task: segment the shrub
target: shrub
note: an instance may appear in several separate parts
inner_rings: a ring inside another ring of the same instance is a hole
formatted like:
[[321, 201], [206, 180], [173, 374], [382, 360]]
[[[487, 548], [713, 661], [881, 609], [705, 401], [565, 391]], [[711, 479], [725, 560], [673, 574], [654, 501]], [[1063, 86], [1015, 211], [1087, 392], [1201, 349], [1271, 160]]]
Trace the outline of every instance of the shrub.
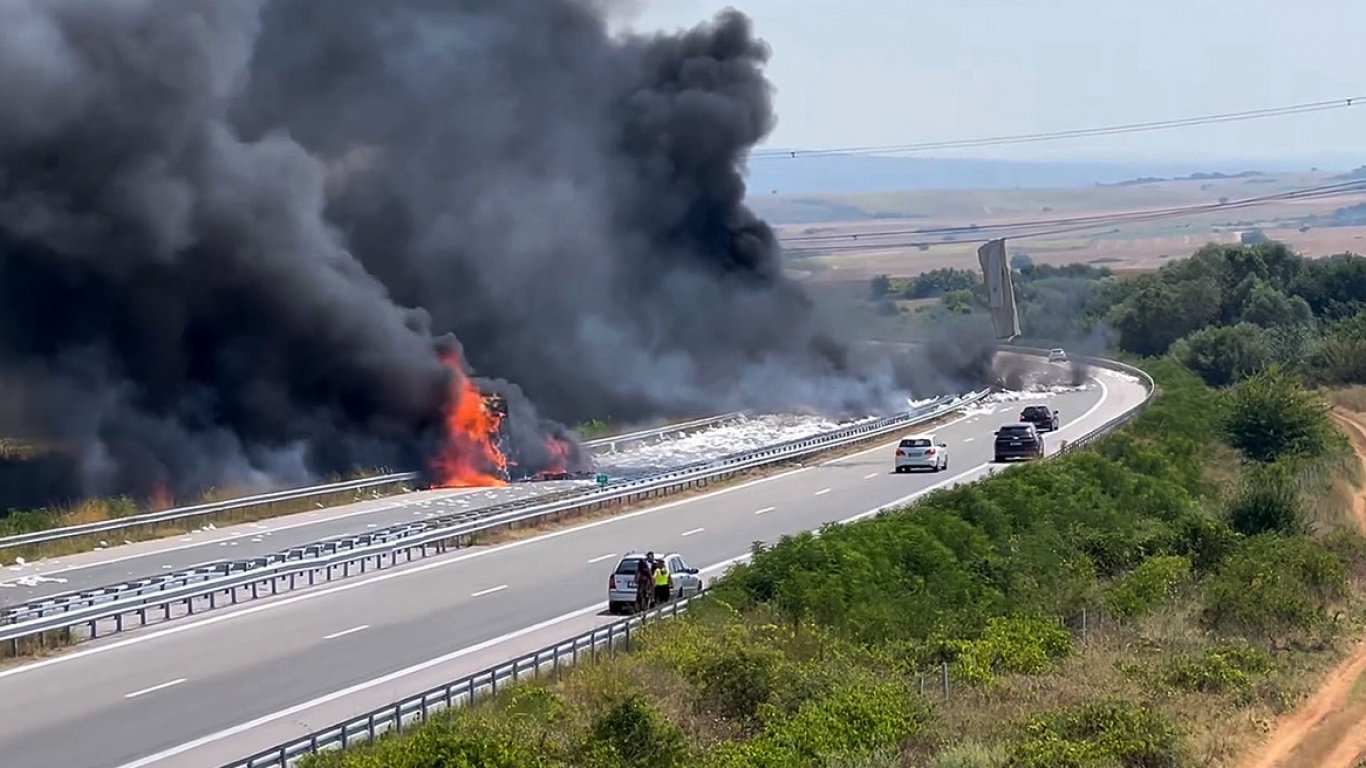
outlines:
[[1246, 690], [1251, 684], [1253, 675], [1266, 674], [1273, 669], [1272, 659], [1266, 653], [1246, 646], [1226, 645], [1205, 651], [1198, 656], [1173, 659], [1167, 662], [1161, 674], [1162, 681], [1168, 686], [1182, 691], [1208, 693], [1221, 693]]
[[1266, 368], [1272, 361], [1272, 350], [1269, 334], [1262, 328], [1247, 322], [1232, 326], [1207, 326], [1179, 340], [1172, 346], [1171, 355], [1200, 376], [1206, 384], [1215, 387], [1228, 386]]
[[1026, 723], [1023, 736], [1010, 745], [1009, 765], [1013, 768], [1093, 768], [1117, 764], [1130, 768], [1176, 768], [1184, 763], [1185, 749], [1181, 735], [1162, 713], [1124, 701], [1103, 701], [1036, 717]]
[[1311, 631], [1321, 623], [1328, 607], [1346, 593], [1346, 573], [1342, 563], [1319, 543], [1308, 539], [1266, 535], [1250, 539], [1231, 555], [1206, 587], [1201, 617], [1202, 623], [1209, 628], [1274, 641], [1287, 635]]
[[897, 745], [914, 733], [925, 719], [926, 709], [901, 682], [880, 682], [866, 678], [847, 681], [826, 696], [808, 702], [789, 717], [782, 717], [770, 708], [763, 733], [749, 741], [724, 743], [710, 753], [704, 763], [709, 768], [790, 768], [795, 765], [818, 765], [823, 760], [838, 756], [846, 758], [872, 755], [888, 745]]
[[1248, 379], [1230, 391], [1226, 428], [1230, 444], [1255, 462], [1271, 462], [1284, 458], [1318, 457], [1328, 449], [1333, 430], [1325, 404], [1298, 381], [1278, 368], [1273, 367]]
[[1150, 613], [1160, 604], [1173, 596], [1180, 585], [1188, 581], [1191, 575], [1191, 562], [1185, 557], [1172, 555], [1155, 557], [1141, 563], [1131, 572], [1113, 584], [1105, 595], [1105, 605], [1112, 614], [1121, 618], [1137, 617]]
[[446, 768], [556, 768], [559, 764], [550, 751], [542, 749], [536, 740], [485, 714], [462, 712], [449, 716], [439, 716], [398, 738], [384, 738], [372, 744], [341, 752], [325, 752], [306, 757], [300, 764], [302, 768], [431, 768], [436, 765]]
[[1292, 468], [1284, 463], [1255, 465], [1247, 472], [1241, 490], [1228, 506], [1228, 519], [1232, 528], [1247, 536], [1254, 536], [1265, 533], [1276, 533], [1295, 535], [1307, 532], [1303, 506]]
[[952, 670], [958, 678], [974, 684], [989, 684], [997, 672], [1032, 674], [1043, 671], [1049, 662], [1069, 655], [1072, 649], [1070, 634], [1056, 622], [1030, 617], [991, 618], [981, 638], [960, 645]]
[[648, 765], [654, 768], [672, 768], [688, 763], [689, 756], [684, 736], [680, 729], [668, 721], [636, 691], [609, 701], [593, 720], [579, 751], [581, 764], [595, 768], [631, 768]]

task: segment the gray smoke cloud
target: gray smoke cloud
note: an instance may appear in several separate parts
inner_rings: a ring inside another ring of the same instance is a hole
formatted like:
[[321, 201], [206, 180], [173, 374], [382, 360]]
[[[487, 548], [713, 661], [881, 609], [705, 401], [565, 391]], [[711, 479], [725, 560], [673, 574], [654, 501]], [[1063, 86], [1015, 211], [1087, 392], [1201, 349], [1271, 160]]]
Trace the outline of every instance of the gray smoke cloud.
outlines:
[[555, 462], [545, 438], [569, 436], [551, 422], [749, 407], [876, 410], [898, 404], [895, 370], [861, 362], [822, 330], [802, 289], [786, 277], [772, 231], [744, 205], [744, 153], [774, 125], [765, 46], [736, 11], [679, 34], [613, 38], [598, 3], [576, 0], [42, 0], [0, 4], [0, 318], [0, 375], [18, 408], [0, 409], [0, 433], [21, 429], [67, 449], [73, 463], [51, 486], [80, 494], [298, 482], [363, 466], [420, 467], [438, 446], [449, 381], [437, 353], [454, 350], [508, 401], [513, 460], [527, 472]]

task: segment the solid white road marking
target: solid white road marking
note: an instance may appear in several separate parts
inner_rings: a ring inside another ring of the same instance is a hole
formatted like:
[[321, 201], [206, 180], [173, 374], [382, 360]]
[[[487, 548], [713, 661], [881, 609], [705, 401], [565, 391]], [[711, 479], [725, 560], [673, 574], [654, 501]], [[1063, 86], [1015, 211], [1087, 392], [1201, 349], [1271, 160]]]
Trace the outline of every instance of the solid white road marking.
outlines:
[[507, 589], [509, 585], [505, 584], [471, 593], [471, 597], [479, 597], [498, 592]]
[[[162, 751], [125, 764], [119, 768], [144, 768], [184, 753], [311, 709], [446, 663], [453, 660], [603, 609], [607, 602], [600, 602], [496, 638], [491, 639], [368, 681], [287, 708]], [[804, 472], [809, 468], [803, 468], [654, 508], [589, 523], [576, 529], [566, 529], [535, 538], [522, 540], [459, 558], [463, 559], [544, 539], [673, 506], [724, 493], [734, 489]], [[974, 474], [991, 474], [993, 467], [986, 463], [883, 505], [845, 519], [841, 523], [853, 522], [887, 509], [905, 505], [914, 499]], [[750, 559], [751, 554], [747, 553], [700, 569], [699, 573], [710, 573]], [[1079, 423], [1101, 407], [1109, 395], [1103, 384], [1101, 401], [1071, 424]], [[0, 677], [34, 667], [30, 666], [0, 672]], [[340, 591], [355, 585], [344, 585], [325, 592]], [[75, 658], [71, 656], [55, 657], [52, 662]], [[212, 623], [224, 617], [214, 617], [199, 623]], [[246, 609], [249, 613], [275, 604]], [[138, 642], [158, 635], [154, 634], [134, 639]], [[185, 629], [179, 627], [157, 634], [164, 634]]]
[[607, 554], [592, 558], [587, 561], [590, 564], [599, 562], [615, 557], [615, 552]]
[[680, 535], [684, 537], [693, 535], [704, 531], [706, 528], [697, 528], [685, 532]]
[[186, 682], [187, 678], [180, 678], [126, 694], [123, 698], [132, 699], [150, 693], [165, 689]]
[[832, 488], [825, 488], [814, 493], [815, 496], [821, 496], [826, 494], [830, 492]]
[[370, 625], [366, 624], [361, 625], [337, 632], [324, 636], [323, 640], [329, 640], [334, 639], [368, 629]]
[[758, 510], [753, 514], [757, 515], [761, 515], [775, 510], [775, 507], [765, 507], [765, 508]]

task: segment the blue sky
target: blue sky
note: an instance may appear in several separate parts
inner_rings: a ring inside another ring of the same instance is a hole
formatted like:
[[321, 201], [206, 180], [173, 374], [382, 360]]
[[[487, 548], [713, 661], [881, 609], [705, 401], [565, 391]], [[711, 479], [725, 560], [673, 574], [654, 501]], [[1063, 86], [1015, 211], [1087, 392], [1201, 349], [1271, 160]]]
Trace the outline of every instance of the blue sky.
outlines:
[[[1272, 107], [1366, 94], [1366, 56], [1362, 55], [1366, 21], [1366, 0], [915, 0], [644, 0], [623, 23], [640, 30], [670, 29], [695, 23], [730, 5], [747, 13], [774, 51], [768, 72], [777, 89], [778, 126], [768, 146], [807, 147], [891, 144], [1070, 129]], [[1032, 145], [960, 151], [960, 155], [1012, 159], [1161, 160], [1366, 159], [1366, 105], [1346, 110], [1217, 126]]]

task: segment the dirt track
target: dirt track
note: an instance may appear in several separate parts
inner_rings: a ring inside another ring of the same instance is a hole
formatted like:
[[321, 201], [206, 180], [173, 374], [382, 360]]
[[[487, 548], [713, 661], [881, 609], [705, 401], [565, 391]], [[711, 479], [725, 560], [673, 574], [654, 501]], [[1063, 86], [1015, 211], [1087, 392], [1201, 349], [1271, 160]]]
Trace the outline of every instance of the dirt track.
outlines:
[[[1366, 759], [1366, 697], [1358, 694], [1359, 683], [1366, 683], [1366, 642], [1358, 644], [1302, 707], [1277, 723], [1268, 739], [1253, 750], [1240, 765], [1244, 768], [1355, 768]], [[1336, 408], [1332, 416], [1351, 438], [1359, 459], [1366, 471], [1366, 415]], [[1366, 534], [1366, 490], [1360, 490], [1355, 498], [1353, 513], [1359, 529]]]

